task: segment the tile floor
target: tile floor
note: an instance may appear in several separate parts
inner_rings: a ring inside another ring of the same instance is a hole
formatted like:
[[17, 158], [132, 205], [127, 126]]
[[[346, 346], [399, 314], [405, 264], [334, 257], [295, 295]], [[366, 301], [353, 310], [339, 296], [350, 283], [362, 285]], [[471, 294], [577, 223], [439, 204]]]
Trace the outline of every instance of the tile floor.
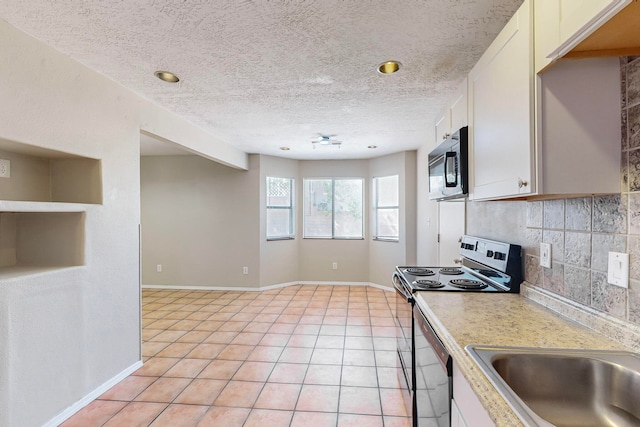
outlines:
[[346, 426], [409, 427], [396, 376], [395, 332], [392, 313], [394, 293], [363, 286], [322, 286], [300, 285], [260, 292], [169, 290], [143, 289], [142, 325], [144, 366], [109, 390], [64, 423], [63, 427], [128, 426], [224, 426], [299, 427]]

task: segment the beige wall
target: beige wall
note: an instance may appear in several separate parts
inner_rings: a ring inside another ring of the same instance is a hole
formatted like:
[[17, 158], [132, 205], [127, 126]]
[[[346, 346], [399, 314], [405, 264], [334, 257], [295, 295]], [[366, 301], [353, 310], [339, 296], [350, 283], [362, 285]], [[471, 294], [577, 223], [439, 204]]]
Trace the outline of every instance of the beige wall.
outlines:
[[[259, 225], [258, 180], [258, 156], [251, 156], [249, 171], [234, 169], [198, 156], [141, 156], [141, 216], [143, 251], [142, 262], [143, 285], [151, 285], [242, 287], [253, 287], [258, 283], [260, 275], [258, 236]], [[243, 266], [249, 267], [249, 275], [244, 275], [242, 271]], [[162, 272], [155, 271], [158, 264], [162, 264]]]
[[[140, 221], [139, 164], [139, 137], [141, 128], [203, 152], [207, 156], [243, 168], [248, 166], [246, 154], [221, 143], [194, 126], [142, 98], [0, 21], [0, 101], [0, 139], [19, 142], [101, 160], [102, 204], [84, 206], [84, 265], [35, 274], [15, 275], [0, 282], [0, 426], [40, 426], [50, 421], [119, 375], [136, 366], [140, 359], [140, 325], [138, 226]], [[12, 175], [19, 176], [21, 168], [16, 161], [12, 166]], [[41, 204], [32, 209], [48, 209], [49, 205]]]
[[7, 151], [0, 149], [0, 158], [9, 160], [11, 165], [11, 178], [0, 178], [0, 199], [4, 200], [45, 201], [51, 200], [50, 174], [50, 166], [48, 160]]

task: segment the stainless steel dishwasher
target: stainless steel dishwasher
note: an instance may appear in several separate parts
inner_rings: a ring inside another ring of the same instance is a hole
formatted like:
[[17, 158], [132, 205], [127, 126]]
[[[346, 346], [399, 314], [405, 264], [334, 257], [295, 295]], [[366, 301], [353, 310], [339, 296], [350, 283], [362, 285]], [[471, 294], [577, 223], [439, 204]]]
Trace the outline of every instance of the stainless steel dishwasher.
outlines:
[[415, 402], [416, 408], [415, 413], [414, 426], [423, 427], [449, 427], [451, 423], [452, 375], [452, 358], [419, 308], [415, 306], [413, 310], [415, 325], [415, 391]]

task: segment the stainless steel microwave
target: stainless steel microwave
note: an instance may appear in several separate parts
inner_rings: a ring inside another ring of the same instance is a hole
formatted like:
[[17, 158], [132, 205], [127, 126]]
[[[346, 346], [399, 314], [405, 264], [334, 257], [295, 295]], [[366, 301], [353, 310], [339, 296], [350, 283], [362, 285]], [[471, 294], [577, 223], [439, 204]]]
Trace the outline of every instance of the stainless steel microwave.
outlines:
[[429, 198], [433, 200], [444, 200], [465, 197], [468, 193], [468, 128], [464, 127], [454, 133], [434, 149], [428, 156], [429, 182]]

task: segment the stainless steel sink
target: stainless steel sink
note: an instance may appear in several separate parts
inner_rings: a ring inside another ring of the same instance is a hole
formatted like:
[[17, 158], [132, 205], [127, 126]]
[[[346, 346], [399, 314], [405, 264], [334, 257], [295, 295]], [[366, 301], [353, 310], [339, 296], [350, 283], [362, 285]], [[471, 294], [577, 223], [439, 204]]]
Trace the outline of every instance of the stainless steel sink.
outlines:
[[590, 427], [603, 426], [640, 426], [640, 355], [628, 352], [568, 350], [470, 345], [465, 348], [488, 378], [526, 426]]

